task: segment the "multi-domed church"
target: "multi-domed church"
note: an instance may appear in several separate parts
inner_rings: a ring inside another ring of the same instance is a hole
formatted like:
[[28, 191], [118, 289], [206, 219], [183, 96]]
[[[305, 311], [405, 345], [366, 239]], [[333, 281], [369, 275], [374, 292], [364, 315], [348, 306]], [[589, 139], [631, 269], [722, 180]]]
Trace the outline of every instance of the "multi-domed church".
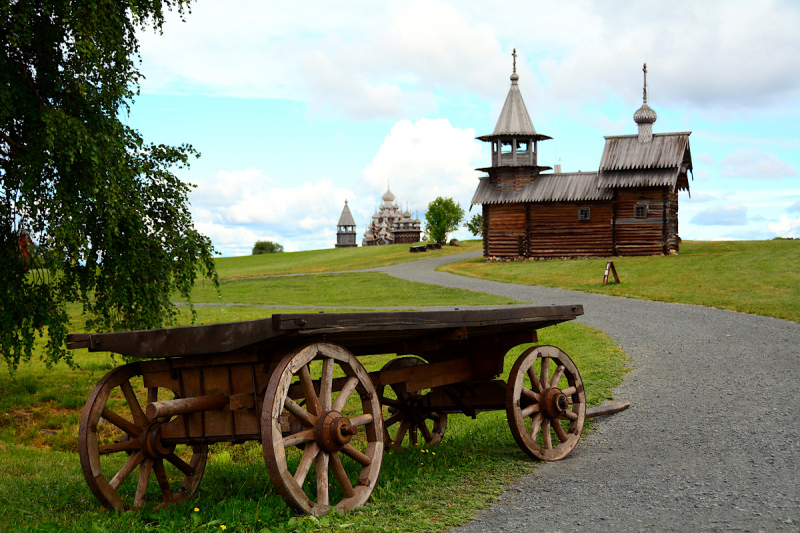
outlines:
[[562, 173], [557, 165], [555, 173], [542, 173], [552, 168], [537, 165], [538, 143], [552, 138], [536, 132], [519, 90], [515, 51], [511, 87], [493, 133], [477, 138], [491, 144], [491, 167], [476, 169], [486, 173], [480, 180], [471, 205], [482, 205], [484, 257], [569, 257], [663, 255], [678, 253], [680, 240], [678, 233], [678, 191], [689, 189], [688, 174], [692, 169], [688, 132], [654, 134], [651, 129], [658, 115], [647, 103], [647, 66], [644, 66], [644, 101], [633, 117], [638, 126], [638, 135], [607, 136], [598, 171]]
[[418, 217], [412, 218], [412, 213], [406, 209], [405, 213], [397, 203], [395, 196], [387, 186], [387, 191], [383, 194], [381, 204], [372, 216], [371, 222], [369, 223], [362, 242], [362, 246], [415, 243], [420, 241], [421, 229], [421, 222]]

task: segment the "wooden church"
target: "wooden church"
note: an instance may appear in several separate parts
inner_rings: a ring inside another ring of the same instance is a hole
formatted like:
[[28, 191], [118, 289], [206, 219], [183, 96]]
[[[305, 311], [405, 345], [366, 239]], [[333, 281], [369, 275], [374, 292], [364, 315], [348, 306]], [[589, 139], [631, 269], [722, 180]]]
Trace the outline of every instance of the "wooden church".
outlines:
[[519, 91], [514, 52], [514, 70], [511, 76], [511, 86], [493, 133], [477, 138], [492, 145], [492, 167], [477, 169], [486, 173], [480, 180], [471, 205], [482, 205], [484, 257], [529, 257], [540, 258], [661, 255], [678, 253], [680, 239], [678, 235], [678, 191], [689, 189], [688, 173], [692, 166], [688, 132], [652, 134], [652, 126], [658, 116], [647, 104], [646, 63], [644, 67], [644, 103], [633, 115], [638, 127], [638, 135], [607, 136], [598, 171], [562, 173], [557, 165], [555, 173], [541, 173], [552, 168], [537, 165], [538, 143], [552, 138], [536, 132]]

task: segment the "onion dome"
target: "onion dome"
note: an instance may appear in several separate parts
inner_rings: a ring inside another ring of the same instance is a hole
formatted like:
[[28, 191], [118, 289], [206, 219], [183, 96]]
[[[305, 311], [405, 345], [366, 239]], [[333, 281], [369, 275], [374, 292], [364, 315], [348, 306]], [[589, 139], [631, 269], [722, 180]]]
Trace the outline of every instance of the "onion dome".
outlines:
[[391, 203], [395, 200], [395, 196], [394, 195], [388, 187], [387, 186], [387, 190], [382, 197], [382, 200], [387, 203]]
[[643, 100], [643, 105], [635, 112], [633, 117], [638, 126], [639, 132], [639, 137], [638, 139], [640, 143], [649, 143], [652, 139], [652, 125], [657, 119], [657, 115], [655, 111], [647, 105], [647, 80], [646, 82], [647, 69], [646, 62], [643, 67], [644, 77]]

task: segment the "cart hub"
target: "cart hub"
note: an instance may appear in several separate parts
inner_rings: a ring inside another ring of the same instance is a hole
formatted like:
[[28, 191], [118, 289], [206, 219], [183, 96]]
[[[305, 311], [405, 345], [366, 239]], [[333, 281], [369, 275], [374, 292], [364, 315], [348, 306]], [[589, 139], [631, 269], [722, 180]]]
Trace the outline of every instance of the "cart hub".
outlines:
[[319, 417], [316, 428], [316, 439], [318, 444], [325, 450], [331, 453], [341, 450], [352, 438], [357, 432], [357, 427], [351, 425], [350, 420], [337, 411], [332, 410], [325, 413]]
[[176, 445], [167, 445], [162, 441], [161, 432], [163, 424], [159, 423], [152, 423], [145, 427], [141, 435], [142, 450], [145, 456], [151, 459], [161, 459], [173, 453]]
[[560, 389], [554, 387], [545, 390], [540, 396], [541, 400], [541, 409], [551, 418], [556, 418], [561, 416], [567, 410], [569, 403], [567, 397]]

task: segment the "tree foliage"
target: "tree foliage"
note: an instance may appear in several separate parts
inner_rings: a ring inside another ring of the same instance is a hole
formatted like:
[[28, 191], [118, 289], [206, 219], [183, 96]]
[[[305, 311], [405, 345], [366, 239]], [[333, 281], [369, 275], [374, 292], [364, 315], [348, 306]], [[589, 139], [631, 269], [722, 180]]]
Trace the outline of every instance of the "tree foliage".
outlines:
[[473, 236], [483, 236], [483, 219], [482, 214], [475, 214], [467, 223], [467, 228]]
[[[217, 287], [211, 242], [194, 229], [187, 203], [190, 186], [180, 181], [171, 170], [188, 166], [189, 158], [198, 155], [190, 145], [172, 146], [145, 143], [139, 133], [121, 122], [139, 88], [137, 28], [162, 29], [165, 9], [187, 10], [184, 0], [51, 0], [40, 2], [13, 0], [0, 4], [0, 251], [2, 260], [0, 267], [0, 352], [12, 368], [31, 357], [36, 335], [48, 338], [44, 358], [48, 364], [69, 357], [62, 344], [68, 327], [67, 302], [80, 302], [87, 316], [86, 327], [100, 331], [151, 328], [171, 323], [177, 313], [170, 299], [175, 291], [187, 300], [198, 275], [208, 276]], [[23, 233], [34, 243], [27, 259], [20, 248]]]
[[254, 246], [252, 251], [252, 255], [283, 252], [284, 250], [283, 246], [277, 242], [267, 241], [257, 241]]
[[428, 209], [425, 215], [426, 221], [426, 229], [432, 241], [441, 244], [445, 243], [448, 234], [458, 229], [463, 220], [465, 215], [463, 209], [451, 198], [446, 198], [438, 197], [428, 205]]

